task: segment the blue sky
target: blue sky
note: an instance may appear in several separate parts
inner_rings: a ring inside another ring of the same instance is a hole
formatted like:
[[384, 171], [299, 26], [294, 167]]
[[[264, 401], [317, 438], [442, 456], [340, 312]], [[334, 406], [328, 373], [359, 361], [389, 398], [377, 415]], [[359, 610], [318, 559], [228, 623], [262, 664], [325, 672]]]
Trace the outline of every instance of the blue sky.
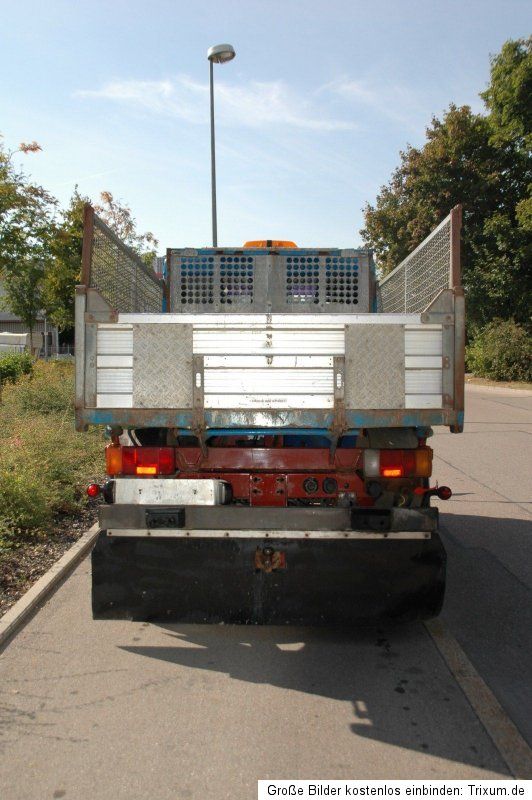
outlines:
[[237, 245], [249, 238], [289, 238], [305, 246], [353, 246], [359, 244], [363, 203], [372, 201], [398, 161], [398, 151], [408, 143], [420, 145], [432, 114], [441, 114], [450, 102], [483, 108], [478, 95], [489, 79], [489, 53], [496, 53], [506, 39], [529, 35], [532, 20], [531, 3], [519, 0], [424, 0], [306, 0], [188, 0], [107, 0], [3, 1], [0, 37], [0, 131], [11, 150], [21, 141], [38, 140], [44, 152], [20, 160], [28, 172], [66, 204], [75, 184], [96, 201], [101, 190], [108, 190], [131, 206], [141, 231], [152, 230], [160, 241], [159, 249], [210, 244], [210, 184], [207, 47], [229, 41], [238, 52], [235, 61], [215, 67], [216, 96], [219, 245]]

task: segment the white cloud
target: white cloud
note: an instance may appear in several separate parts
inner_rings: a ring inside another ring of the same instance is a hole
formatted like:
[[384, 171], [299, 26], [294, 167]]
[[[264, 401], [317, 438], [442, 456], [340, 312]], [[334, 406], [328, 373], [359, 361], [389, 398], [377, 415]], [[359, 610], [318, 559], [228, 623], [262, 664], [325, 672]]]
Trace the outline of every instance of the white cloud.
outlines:
[[[236, 124], [254, 127], [282, 125], [319, 131], [347, 130], [356, 127], [352, 122], [328, 117], [308, 99], [300, 96], [282, 81], [262, 82], [252, 81], [245, 85], [229, 84], [217, 79], [215, 96], [217, 120], [224, 124]], [[187, 75], [180, 75], [175, 78], [158, 81], [118, 80], [108, 82], [100, 89], [78, 91], [75, 96], [86, 98], [97, 98], [123, 103], [155, 113], [172, 115], [191, 123], [205, 123], [208, 119], [208, 85], [196, 82]]]
[[419, 133], [420, 119], [426, 121], [427, 111], [413, 92], [403, 85], [391, 82], [384, 86], [372, 85], [364, 81], [344, 77], [323, 86], [319, 91], [332, 94], [352, 103], [364, 105], [371, 108], [379, 114]]

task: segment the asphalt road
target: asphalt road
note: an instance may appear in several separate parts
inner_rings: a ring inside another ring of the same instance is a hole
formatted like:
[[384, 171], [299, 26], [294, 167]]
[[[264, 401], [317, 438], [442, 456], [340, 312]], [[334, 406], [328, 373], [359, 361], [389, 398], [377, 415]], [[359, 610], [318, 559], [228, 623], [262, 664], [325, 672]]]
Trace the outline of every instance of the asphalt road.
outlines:
[[[389, 631], [341, 632], [315, 629], [169, 625], [91, 621], [89, 605], [89, 563], [86, 559], [0, 655], [0, 796], [5, 800], [66, 797], [78, 800], [255, 798], [257, 778], [507, 778], [509, 770], [422, 624]], [[449, 556], [449, 588], [442, 618], [523, 735], [532, 740], [532, 617], [530, 594], [532, 579], [532, 528], [530, 521], [532, 394], [470, 388], [467, 394], [467, 428], [463, 436], [438, 431], [432, 441], [436, 451], [435, 478], [453, 487], [455, 498], [443, 505], [443, 529]]]

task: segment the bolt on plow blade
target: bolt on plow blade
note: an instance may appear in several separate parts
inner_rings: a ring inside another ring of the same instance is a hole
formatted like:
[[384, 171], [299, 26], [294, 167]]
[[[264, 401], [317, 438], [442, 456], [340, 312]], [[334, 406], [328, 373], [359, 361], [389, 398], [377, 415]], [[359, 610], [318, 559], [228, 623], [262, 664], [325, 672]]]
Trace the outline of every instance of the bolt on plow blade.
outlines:
[[92, 594], [93, 616], [97, 619], [167, 620], [191, 623], [330, 625], [360, 624], [383, 620], [400, 621], [431, 618], [439, 613], [443, 600], [445, 581], [445, 552], [437, 533], [424, 540], [307, 540], [240, 538], [185, 538], [109, 537], [104, 530], [99, 536], [92, 554]]

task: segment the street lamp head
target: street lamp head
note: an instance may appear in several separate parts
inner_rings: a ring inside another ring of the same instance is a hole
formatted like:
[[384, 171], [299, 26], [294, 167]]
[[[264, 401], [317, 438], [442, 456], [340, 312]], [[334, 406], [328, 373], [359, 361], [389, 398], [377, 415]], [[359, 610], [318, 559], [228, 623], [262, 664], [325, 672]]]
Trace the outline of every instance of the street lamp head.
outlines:
[[219, 44], [209, 48], [207, 52], [207, 57], [209, 61], [216, 63], [224, 63], [233, 59], [236, 54], [234, 48], [229, 44]]

